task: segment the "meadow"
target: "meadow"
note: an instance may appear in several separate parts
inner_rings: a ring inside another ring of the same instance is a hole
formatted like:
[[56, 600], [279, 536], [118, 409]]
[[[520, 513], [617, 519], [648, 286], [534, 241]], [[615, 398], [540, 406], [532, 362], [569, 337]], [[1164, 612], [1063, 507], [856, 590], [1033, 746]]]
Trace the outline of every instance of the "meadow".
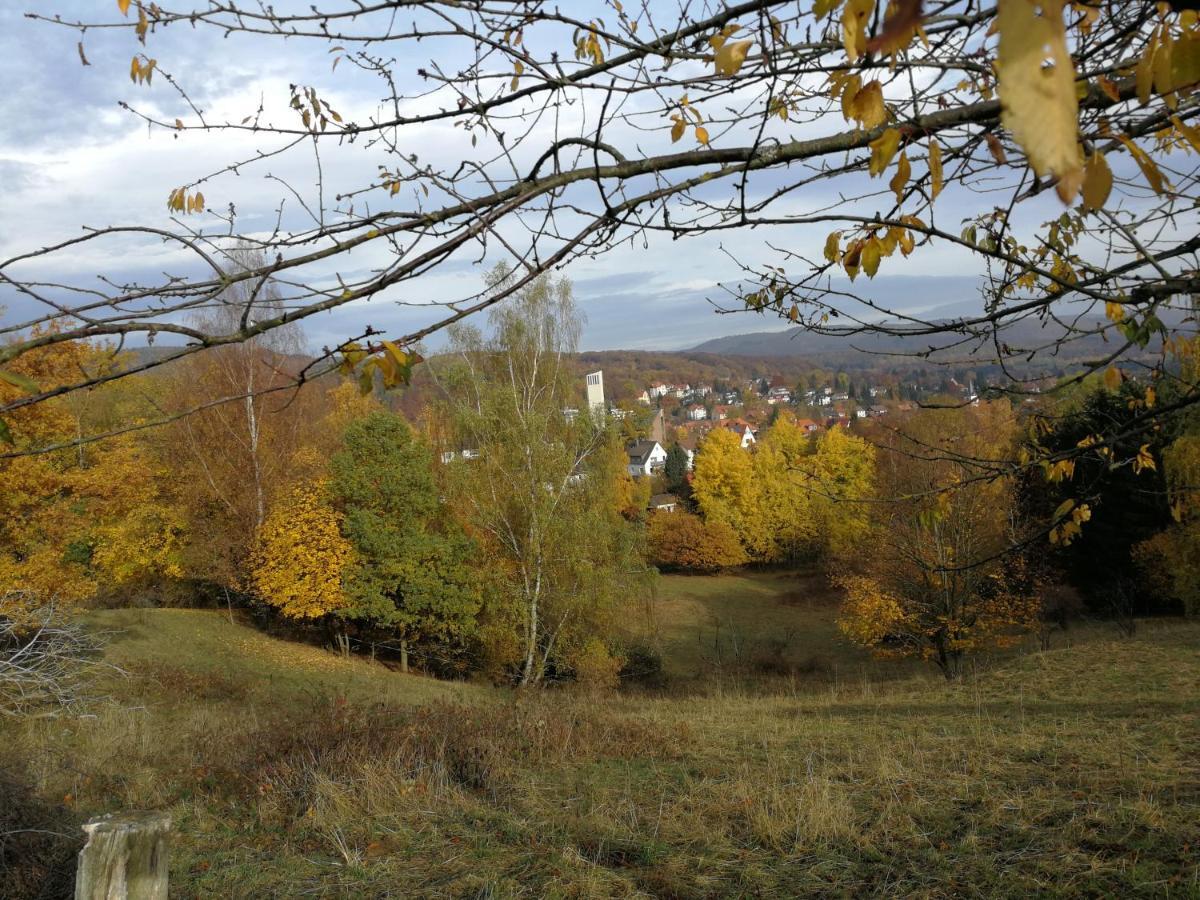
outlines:
[[0, 824], [46, 832], [0, 838], [11, 896], [51, 896], [68, 882], [79, 821], [107, 810], [165, 808], [173, 814], [172, 897], [571, 897], [1200, 895], [1200, 625], [1173, 620], [1144, 620], [1132, 638], [1105, 624], [1078, 628], [985, 660], [955, 685], [917, 664], [878, 661], [838, 637], [834, 599], [816, 577], [769, 573], [662, 579], [649, 634], [664, 659], [662, 683], [604, 695], [568, 688], [521, 691], [400, 674], [381, 665], [270, 637], [216, 610], [124, 609], [92, 612], [89, 625], [107, 634], [107, 671], [88, 716], [8, 723], [0, 736], [5, 798]]

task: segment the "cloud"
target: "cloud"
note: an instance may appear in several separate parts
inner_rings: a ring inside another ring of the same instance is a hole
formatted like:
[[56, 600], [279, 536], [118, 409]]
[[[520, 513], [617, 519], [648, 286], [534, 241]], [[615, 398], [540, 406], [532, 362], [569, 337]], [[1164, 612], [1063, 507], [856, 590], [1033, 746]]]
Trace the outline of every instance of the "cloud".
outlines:
[[[81, 66], [75, 46], [81, 36], [71, 29], [31, 21], [10, 4], [0, 10], [0, 79], [19, 88], [0, 93], [0, 113], [7, 125], [0, 137], [0, 259], [79, 235], [81, 226], [102, 227], [119, 223], [173, 228], [165, 203], [169, 190], [244, 158], [260, 160], [215, 177], [202, 187], [212, 207], [235, 210], [241, 232], [296, 231], [312, 227], [324, 200], [326, 217], [337, 218], [339, 209], [428, 208], [445, 199], [406, 190], [394, 199], [381, 190], [360, 191], [378, 181], [380, 166], [428, 165], [452, 171], [463, 161], [477, 162], [501, 185], [526, 175], [553, 135], [577, 133], [592, 125], [586, 96], [535, 120], [510, 159], [490, 136], [475, 142], [464, 129], [435, 123], [400, 130], [397, 156], [378, 143], [324, 141], [319, 161], [307, 139], [282, 156], [274, 153], [288, 139], [244, 130], [171, 133], [148, 129], [117, 100], [169, 121], [198, 118], [164, 77], [136, 87], [127, 79], [130, 54], [141, 50], [127, 30], [92, 29], [82, 37], [90, 66]], [[786, 264], [791, 274], [805, 271], [802, 261], [785, 259], [781, 248], [818, 259], [829, 223], [725, 231], [676, 240], [661, 232], [633, 233], [593, 257], [579, 258], [566, 271], [588, 320], [582, 341], [587, 348], [680, 348], [723, 334], [788, 326], [772, 317], [720, 314], [714, 305], [735, 302], [728, 288], [741, 283], [747, 268]], [[145, 49], [183, 85], [207, 121], [237, 123], [261, 109], [264, 121], [293, 123], [297, 114], [288, 107], [291, 84], [313, 84], [346, 118], [362, 121], [391, 115], [380, 79], [345, 62], [334, 71], [321, 43], [235, 35], [226, 39], [217, 27], [175, 25], [152, 32]], [[305, 323], [313, 346], [337, 343], [368, 325], [399, 335], [424, 327], [446, 312], [443, 306], [478, 293], [503, 244], [518, 245], [527, 235], [511, 220], [481, 242], [463, 248], [418, 279], [397, 284], [379, 296], [315, 316]], [[164, 275], [195, 277], [207, 265], [180, 245], [144, 235], [122, 235], [73, 247], [49, 260], [19, 267], [23, 276], [93, 288], [102, 274], [121, 282], [161, 282]], [[975, 264], [964, 251], [949, 250], [886, 261], [875, 281], [853, 286], [869, 299], [914, 310], [975, 302]], [[393, 265], [397, 252], [381, 240], [306, 271], [305, 281], [330, 289]], [[842, 189], [889, 193], [881, 182], [819, 180], [774, 202], [773, 215], [802, 217], [837, 207]], [[658, 100], [634, 96], [625, 107], [639, 127], [606, 135], [632, 155], [670, 149]], [[44, 6], [66, 18], [118, 19], [114, 3], [99, 11], [91, 0], [45, 0]], [[752, 201], [787, 187], [800, 169], [757, 172], [744, 186]], [[447, 72], [467, 63], [458, 43], [440, 40], [416, 44]], [[797, 123], [771, 120], [767, 137], [783, 141], [827, 131], [828, 121]], [[0, 286], [7, 324], [43, 312], [38, 305]], [[738, 185], [716, 179], [699, 194], [716, 211], [735, 201]], [[444, 88], [405, 102], [404, 112], [431, 111], [454, 104]], [[425, 61], [405, 58], [392, 69], [405, 91], [423, 87], [415, 69]], [[582, 184], [569, 189], [566, 201], [595, 205], [595, 185]], [[564, 211], [554, 225], [562, 235], [584, 226], [585, 219]], [[593, 151], [569, 147], [559, 163], [589, 162]], [[195, 217], [188, 223], [213, 233], [227, 226], [212, 217]], [[948, 222], [958, 215], [950, 190], [938, 204]], [[653, 177], [627, 185], [627, 195], [655, 186]], [[557, 247], [555, 235], [543, 234], [542, 255]], [[428, 243], [400, 250], [410, 255], [428, 248]]]

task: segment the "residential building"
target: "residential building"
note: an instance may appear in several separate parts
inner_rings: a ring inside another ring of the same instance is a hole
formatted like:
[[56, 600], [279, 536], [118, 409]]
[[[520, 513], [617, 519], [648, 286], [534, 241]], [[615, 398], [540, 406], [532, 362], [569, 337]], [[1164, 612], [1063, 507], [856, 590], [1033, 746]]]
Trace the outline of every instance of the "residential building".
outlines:
[[679, 505], [679, 499], [675, 494], [666, 493], [664, 494], [657, 494], [651, 497], [648, 506], [649, 511], [658, 512], [671, 513], [676, 511]]
[[628, 471], [631, 476], [638, 477], [648, 476], [659, 473], [665, 465], [667, 454], [661, 443], [655, 440], [639, 440], [627, 446], [626, 451], [628, 459]]
[[722, 423], [723, 427], [727, 428], [737, 434], [741, 439], [741, 446], [744, 450], [750, 447], [756, 442], [754, 431], [750, 424], [739, 420], [735, 420]]
[[687, 419], [694, 421], [700, 421], [708, 418], [708, 413], [705, 407], [699, 404], [695, 404], [687, 408], [686, 413]]

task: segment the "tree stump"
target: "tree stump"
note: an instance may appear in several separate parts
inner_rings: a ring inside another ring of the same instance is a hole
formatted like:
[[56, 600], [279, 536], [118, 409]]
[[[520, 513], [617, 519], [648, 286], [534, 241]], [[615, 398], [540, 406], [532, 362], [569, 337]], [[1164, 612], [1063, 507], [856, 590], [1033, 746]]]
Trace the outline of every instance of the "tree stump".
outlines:
[[80, 851], [76, 879], [75, 900], [168, 900], [167, 836], [171, 825], [169, 814], [162, 812], [139, 811], [105, 815], [91, 820], [82, 827], [88, 837], [85, 847]]

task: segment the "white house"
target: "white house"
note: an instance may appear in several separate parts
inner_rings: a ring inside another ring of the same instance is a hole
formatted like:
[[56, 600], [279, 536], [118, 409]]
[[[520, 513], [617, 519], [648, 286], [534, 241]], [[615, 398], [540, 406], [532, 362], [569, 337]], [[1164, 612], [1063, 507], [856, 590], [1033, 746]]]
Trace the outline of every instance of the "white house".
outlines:
[[694, 404], [687, 409], [686, 416], [689, 420], [698, 421], [708, 419], [708, 413], [705, 407], [699, 404]]
[[755, 444], [756, 440], [753, 430], [748, 424], [739, 422], [727, 422], [723, 425], [741, 438], [741, 445], [742, 449], [746, 449]]
[[679, 500], [677, 496], [669, 493], [653, 495], [648, 503], [648, 510], [656, 512], [671, 513], [676, 511], [679, 505]]
[[667, 453], [659, 442], [648, 440], [639, 440], [627, 446], [626, 451], [628, 459], [628, 473], [635, 477], [648, 476], [658, 473], [665, 465]]

